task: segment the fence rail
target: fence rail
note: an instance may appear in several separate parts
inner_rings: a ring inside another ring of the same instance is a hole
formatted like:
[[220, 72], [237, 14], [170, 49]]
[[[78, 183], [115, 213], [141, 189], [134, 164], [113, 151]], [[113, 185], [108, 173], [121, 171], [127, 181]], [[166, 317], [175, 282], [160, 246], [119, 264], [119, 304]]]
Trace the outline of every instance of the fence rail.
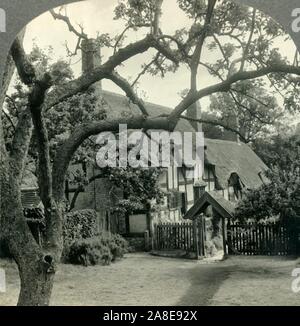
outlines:
[[197, 256], [204, 256], [204, 220], [198, 220], [191, 223], [162, 223], [154, 225], [154, 235], [155, 240], [154, 242], [155, 250], [183, 250], [187, 252], [195, 252]]
[[299, 245], [299, 233], [297, 229], [289, 227], [288, 225], [279, 223], [259, 224], [255, 223], [245, 224], [234, 223], [228, 225], [227, 229], [228, 231], [227, 239], [229, 254], [258, 255], [290, 255], [299, 253], [300, 246]]

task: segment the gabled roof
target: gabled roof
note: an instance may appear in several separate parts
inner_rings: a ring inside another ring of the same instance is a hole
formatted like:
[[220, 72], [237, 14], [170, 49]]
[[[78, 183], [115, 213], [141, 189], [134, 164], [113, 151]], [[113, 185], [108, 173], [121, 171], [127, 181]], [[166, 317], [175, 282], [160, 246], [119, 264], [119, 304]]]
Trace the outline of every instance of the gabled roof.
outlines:
[[232, 173], [236, 173], [246, 188], [253, 189], [260, 186], [268, 180], [264, 177], [264, 173], [268, 168], [249, 146], [243, 143], [239, 143], [230, 141], [206, 139], [206, 150], [205, 152], [206, 162], [215, 166], [215, 172], [219, 185], [224, 189], [226, 188], [229, 180]]
[[211, 191], [213, 192], [205, 192], [200, 199], [197, 200], [193, 207], [191, 207], [183, 218], [192, 220], [196, 218], [199, 214], [203, 213], [207, 208], [207, 207], [211, 205], [222, 217], [227, 218], [232, 218], [235, 210], [235, 205], [231, 202], [225, 199], [222, 195], [215, 191]]
[[[262, 185], [263, 181], [267, 181], [264, 177], [264, 173], [268, 168], [249, 146], [243, 143], [239, 143], [231, 141], [218, 140], [210, 139], [206, 139], [206, 163], [210, 164], [215, 166], [215, 172], [219, 185], [222, 189], [226, 189], [229, 180], [232, 173], [237, 173], [245, 187], [251, 189], [256, 188]], [[141, 115], [139, 108], [131, 102], [126, 96], [108, 91], [102, 90], [97, 93], [103, 98], [102, 106], [103, 104], [105, 108], [109, 119], [113, 119], [125, 115]], [[163, 114], [169, 114], [172, 110], [171, 108], [147, 102], [144, 102], [146, 108], [149, 114], [153, 117]], [[195, 132], [195, 130], [187, 120], [181, 119], [174, 130], [184, 132]]]
[[[134, 116], [143, 115], [137, 105], [133, 104], [126, 96], [122, 95], [113, 92], [102, 90], [98, 92], [100, 93], [104, 101], [104, 107], [107, 113], [108, 119], [115, 119], [120, 117], [123, 115], [129, 116], [132, 115]], [[171, 108], [164, 106], [148, 102], [144, 102], [145, 108], [146, 106], [147, 111], [151, 117], [157, 117], [163, 114], [169, 114], [172, 110]], [[191, 124], [187, 120], [181, 119], [178, 123], [175, 129], [176, 131], [180, 131], [182, 132], [186, 131], [193, 132], [194, 130]]]

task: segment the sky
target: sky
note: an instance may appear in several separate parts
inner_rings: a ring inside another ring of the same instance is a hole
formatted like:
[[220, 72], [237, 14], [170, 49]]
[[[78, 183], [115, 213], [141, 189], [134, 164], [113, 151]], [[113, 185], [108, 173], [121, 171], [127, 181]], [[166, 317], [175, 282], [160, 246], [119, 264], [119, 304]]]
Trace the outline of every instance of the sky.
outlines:
[[[118, 0], [89, 0], [71, 4], [67, 6], [67, 13], [71, 20], [75, 24], [81, 24], [89, 37], [96, 37], [97, 33], [107, 33], [115, 35], [122, 31], [124, 27], [124, 23], [113, 19], [114, 15], [113, 10], [118, 2]], [[77, 41], [75, 35], [69, 32], [66, 24], [60, 21], [55, 21], [49, 12], [47, 12], [32, 21], [27, 27], [24, 44], [26, 52], [30, 52], [34, 42], [40, 47], [45, 48], [50, 45], [53, 47], [55, 57], [66, 59], [66, 53], [65, 42], [67, 41], [69, 49], [74, 49]], [[182, 66], [177, 73], [168, 73], [164, 79], [147, 75], [142, 77], [139, 84], [139, 93], [143, 96], [145, 100], [173, 108], [180, 102], [180, 92], [189, 87], [190, 76], [188, 70]], [[176, 0], [165, 0], [163, 8], [162, 25], [163, 31], [167, 34], [171, 34], [177, 29], [190, 25], [190, 20], [178, 8], [176, 4]], [[120, 68], [119, 72], [125, 77], [134, 79], [141, 69], [141, 65], [150, 61], [152, 57], [151, 53], [139, 55], [127, 61], [124, 66]], [[199, 68], [198, 86], [200, 88], [214, 84], [217, 80], [211, 77], [204, 68]], [[289, 57], [293, 56], [295, 52], [295, 45], [291, 42], [287, 42], [277, 45], [283, 49], [282, 53]], [[71, 59], [72, 67], [77, 77], [81, 71], [80, 52], [79, 55]], [[103, 85], [104, 89], [117, 92], [122, 94], [122, 91], [110, 82], [104, 80]], [[130, 32], [127, 39], [132, 42], [139, 40], [143, 37], [143, 33], [139, 32]], [[210, 52], [206, 50], [203, 55], [211, 61], [218, 59], [220, 54]], [[208, 98], [201, 100], [201, 104], [204, 109], [208, 107], [209, 103]], [[102, 50], [103, 61], [112, 53], [106, 50]]]

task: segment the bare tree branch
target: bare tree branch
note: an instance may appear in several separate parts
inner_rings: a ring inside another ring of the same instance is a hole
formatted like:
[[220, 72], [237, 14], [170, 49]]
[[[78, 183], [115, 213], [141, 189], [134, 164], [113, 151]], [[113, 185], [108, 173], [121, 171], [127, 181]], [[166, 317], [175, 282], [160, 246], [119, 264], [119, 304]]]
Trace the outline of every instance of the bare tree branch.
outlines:
[[230, 67], [230, 63], [228, 58], [225, 53], [223, 48], [219, 40], [216, 36], [217, 35], [213, 34], [213, 37], [219, 48], [226, 63], [226, 66], [229, 71]]
[[247, 106], [241, 103], [236, 97], [232, 91], [229, 91], [229, 93], [231, 97], [234, 101], [236, 105], [238, 108], [242, 108], [246, 110], [250, 115], [251, 117], [255, 118], [260, 122], [263, 124], [272, 125], [277, 118], [279, 118], [280, 115], [271, 120], [267, 120], [263, 119], [263, 116], [258, 114], [259, 113], [255, 112], [252, 110]]
[[49, 11], [55, 20], [60, 20], [66, 23], [68, 27], [70, 32], [74, 33], [80, 39], [88, 39], [88, 38], [87, 34], [85, 34], [82, 27], [80, 26], [81, 27], [81, 31], [80, 32], [77, 30], [75, 28], [72, 24], [69, 18], [69, 17], [66, 16], [59, 13], [56, 13], [53, 9]]
[[183, 99], [179, 104], [172, 112], [169, 117], [170, 121], [176, 121], [183, 112], [194, 103], [198, 100], [209, 95], [219, 92], [225, 92], [230, 91], [231, 85], [239, 81], [255, 79], [264, 76], [266, 76], [271, 73], [283, 73], [300, 75], [300, 67], [282, 64], [276, 64], [268, 67], [264, 67], [260, 69], [252, 71], [245, 71], [236, 73], [231, 76], [226, 80], [217, 84], [207, 87], [201, 90], [196, 92], [190, 91]]
[[146, 73], [149, 69], [158, 59], [160, 55], [160, 53], [157, 53], [157, 54], [152, 61], [151, 61], [147, 64], [145, 66], [142, 70], [138, 75], [134, 81], [132, 82], [131, 87], [134, 87], [142, 76]]

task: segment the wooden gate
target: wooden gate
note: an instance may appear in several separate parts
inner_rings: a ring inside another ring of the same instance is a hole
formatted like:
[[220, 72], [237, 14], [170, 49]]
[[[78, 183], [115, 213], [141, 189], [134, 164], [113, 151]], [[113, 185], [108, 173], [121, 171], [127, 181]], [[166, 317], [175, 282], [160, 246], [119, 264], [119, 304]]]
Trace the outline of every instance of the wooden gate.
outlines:
[[198, 219], [190, 223], [159, 223], [154, 226], [154, 250], [163, 250], [167, 251], [174, 250], [182, 250], [188, 253], [195, 253], [196, 258], [198, 258], [205, 255], [205, 248], [204, 244], [205, 238], [205, 224], [204, 219]]
[[256, 255], [291, 255], [298, 254], [300, 249], [299, 242], [299, 229], [295, 227], [291, 228], [287, 224], [277, 223], [260, 224], [254, 223], [247, 224], [231, 223], [227, 227], [228, 233], [227, 237], [228, 249], [229, 254]]

